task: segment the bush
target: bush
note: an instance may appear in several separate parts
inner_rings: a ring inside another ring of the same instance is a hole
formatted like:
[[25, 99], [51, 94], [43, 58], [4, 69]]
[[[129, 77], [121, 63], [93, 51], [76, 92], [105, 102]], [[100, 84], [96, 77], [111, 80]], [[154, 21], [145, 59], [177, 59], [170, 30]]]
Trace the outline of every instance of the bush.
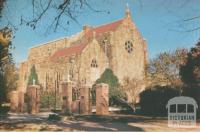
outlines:
[[[55, 92], [44, 92], [40, 94], [40, 108], [42, 109], [46, 108], [51, 109], [60, 110], [62, 106], [61, 97], [61, 95], [57, 93], [56, 96], [55, 95]], [[55, 98], [56, 97], [56, 101], [55, 103]]]
[[[191, 87], [187, 86], [183, 88], [183, 96], [185, 96], [192, 97], [197, 103], [198, 107], [199, 107], [200, 107], [200, 88], [198, 87]], [[198, 108], [197, 111], [197, 117], [200, 118], [200, 109]]]
[[117, 105], [116, 98], [124, 98], [125, 96], [125, 95], [122, 89], [121, 88], [119, 81], [117, 77], [117, 75], [116, 77], [111, 69], [105, 69], [105, 70], [101, 75], [99, 79], [98, 78], [93, 86], [92, 93], [92, 99], [95, 100], [96, 98], [96, 89], [93, 87], [97, 85], [96, 84], [103, 83], [105, 83], [109, 85], [109, 105], [113, 106], [116, 105]]
[[48, 120], [53, 121], [57, 121], [61, 120], [61, 117], [59, 115], [55, 114], [50, 114], [48, 118]]
[[163, 116], [167, 115], [167, 112], [166, 105], [169, 99], [170, 99], [176, 96], [180, 96], [180, 90], [178, 89], [172, 88], [169, 86], [157, 86], [148, 89], [144, 91], [140, 94], [140, 100], [141, 110], [142, 114], [156, 116]]
[[8, 113], [10, 109], [10, 106], [0, 106], [0, 114], [2, 114], [3, 115]]

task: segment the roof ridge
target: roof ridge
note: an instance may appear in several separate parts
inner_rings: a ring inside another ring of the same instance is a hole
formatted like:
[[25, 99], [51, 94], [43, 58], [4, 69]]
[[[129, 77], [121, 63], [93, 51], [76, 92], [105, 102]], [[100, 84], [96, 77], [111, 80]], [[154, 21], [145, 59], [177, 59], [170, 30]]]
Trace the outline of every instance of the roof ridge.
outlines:
[[29, 48], [29, 50], [36, 48], [38, 48], [42, 46], [50, 44], [61, 40], [65, 39], [69, 40], [72, 39], [77, 36], [81, 35], [82, 31], [80, 31], [76, 33], [68, 36], [58, 37], [60, 38], [50, 40], [46, 42], [43, 42], [39, 44], [37, 44]]
[[104, 26], [115, 23], [121, 21], [125, 20], [122, 18], [121, 19], [115, 20], [111, 22], [103, 23], [105, 24], [98, 25], [94, 27], [91, 28], [93, 29], [98, 28]]
[[78, 43], [80, 44], [71, 45], [73, 46], [63, 48], [56, 51], [51, 57], [52, 58], [64, 56], [66, 56], [70, 55], [75, 54], [81, 51], [85, 48], [86, 44], [82, 43]]

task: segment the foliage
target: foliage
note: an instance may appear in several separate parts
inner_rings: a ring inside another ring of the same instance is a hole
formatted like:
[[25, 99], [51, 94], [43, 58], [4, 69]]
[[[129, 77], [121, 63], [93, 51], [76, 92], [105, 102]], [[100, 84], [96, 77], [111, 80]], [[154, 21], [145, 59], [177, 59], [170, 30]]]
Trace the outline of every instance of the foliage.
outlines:
[[48, 120], [53, 121], [57, 121], [61, 120], [61, 117], [59, 115], [55, 114], [50, 114], [48, 118]]
[[11, 37], [12, 33], [11, 29], [10, 29], [7, 27], [0, 29], [0, 104], [7, 101], [8, 99], [8, 94], [11, 90], [16, 89], [17, 85], [16, 84], [17, 78], [18, 80], [17, 74], [17, 70], [15, 66], [13, 60], [11, 52], [10, 54], [10, 49], [12, 49]]
[[[116, 99], [119, 98], [123, 98], [124, 96], [124, 94], [122, 90], [118, 79], [117, 76], [116, 77], [111, 69], [106, 69], [102, 74], [99, 79], [97, 79], [93, 87], [96, 85], [97, 84], [101, 83], [105, 83], [109, 85], [109, 103], [110, 105], [114, 105], [116, 103]], [[93, 88], [93, 98], [95, 98], [94, 92], [95, 94], [95, 89]]]
[[3, 115], [8, 113], [10, 109], [10, 106], [6, 106], [0, 105], [0, 114]]
[[188, 51], [185, 49], [178, 49], [172, 52], [167, 52], [161, 53], [154, 59], [150, 60], [150, 62], [147, 67], [148, 79], [150, 79], [151, 85], [151, 86], [160, 85], [168, 85], [181, 86], [182, 84], [182, 82], [179, 74], [179, 70], [180, 66], [184, 64], [186, 62], [187, 54]]
[[57, 92], [56, 97], [56, 101], [55, 98], [55, 92], [44, 92], [40, 94], [40, 108], [42, 109], [46, 108], [51, 109], [55, 109], [56, 106], [56, 109], [61, 109], [61, 97]]
[[170, 99], [176, 96], [180, 96], [181, 91], [176, 88], [175, 88], [171, 86], [155, 86], [146, 90], [141, 93], [140, 94], [140, 98], [141, 112], [144, 114], [157, 116], [166, 115], [167, 113], [166, 109], [166, 105], [169, 99]]
[[[196, 47], [192, 48], [188, 54], [188, 56], [186, 64], [181, 66], [180, 70], [180, 74], [184, 83], [186, 84], [186, 87], [184, 87], [183, 92], [184, 95], [189, 96], [193, 98], [197, 101], [199, 107], [200, 105], [200, 40], [196, 45]], [[200, 113], [200, 109], [198, 112]]]
[[188, 52], [188, 56], [187, 61], [185, 65], [181, 66], [180, 74], [185, 84], [192, 86], [196, 86], [200, 87], [200, 40], [196, 45], [196, 47], [192, 48], [191, 49], [189, 53]]
[[35, 85], [38, 85], [39, 83], [38, 78], [38, 74], [37, 76], [35, 65], [33, 65], [31, 69], [30, 74], [28, 80], [28, 85], [33, 85], [33, 80], [35, 80]]
[[142, 88], [144, 85], [144, 80], [139, 80], [134, 78], [132, 79], [128, 78], [130, 77], [125, 77], [123, 81], [123, 85], [122, 86], [124, 91], [125, 91], [128, 103], [129, 102], [134, 108], [134, 106], [136, 103], [137, 97], [138, 99], [139, 94], [142, 90]]
[[4, 4], [6, 0], [0, 0], [0, 19], [2, 16], [2, 11], [4, 7]]
[[[89, 0], [43, 0], [45, 1], [39, 0], [33, 0], [25, 1], [23, 2], [25, 6], [23, 6], [29, 10], [33, 10], [28, 14], [23, 12], [22, 11], [18, 20], [19, 24], [12, 23], [11, 19], [9, 17], [8, 18], [6, 13], [1, 10], [5, 8], [6, 7], [10, 8], [8, 7], [12, 6], [13, 2], [4, 2], [7, 0], [0, 0], [0, 19], [2, 15], [6, 18], [7, 22], [6, 24], [13, 27], [14, 30], [18, 30], [20, 26], [15, 26], [18, 25], [24, 25], [29, 27], [33, 29], [34, 31], [40, 24], [38, 23], [44, 22], [45, 19], [48, 15], [48, 21], [45, 26], [47, 33], [49, 30], [56, 31], [58, 28], [61, 29], [67, 30], [66, 25], [68, 25], [75, 22], [75, 23], [79, 24], [79, 20], [78, 22], [77, 18], [79, 15], [83, 14], [84, 10], [88, 10], [95, 12], [107, 12], [104, 10], [100, 11], [93, 7], [89, 2]], [[28, 17], [30, 16], [30, 13], [32, 17]]]
[[4, 70], [4, 66], [7, 64], [12, 64], [13, 62], [12, 55], [9, 50], [10, 49], [14, 48], [12, 47], [11, 38], [12, 30], [7, 27], [3, 27], [5, 28], [0, 29], [0, 71], [2, 74]]
[[18, 75], [16, 67], [15, 68], [14, 64], [8, 64], [4, 65], [4, 69], [3, 67], [4, 71], [3, 74], [0, 74], [0, 104], [2, 104], [4, 102], [8, 101], [9, 97], [9, 95], [8, 97], [10, 91], [15, 90], [17, 89], [17, 85]]
[[1, 73], [0, 76], [0, 106], [5, 100], [6, 102], [6, 97], [7, 99], [6, 94], [6, 88], [5, 79], [3, 75]]

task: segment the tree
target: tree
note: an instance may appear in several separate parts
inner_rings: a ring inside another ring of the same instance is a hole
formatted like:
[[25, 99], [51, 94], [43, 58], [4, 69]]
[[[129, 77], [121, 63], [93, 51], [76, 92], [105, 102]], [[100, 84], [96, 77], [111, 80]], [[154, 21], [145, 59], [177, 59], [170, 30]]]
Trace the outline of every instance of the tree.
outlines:
[[124, 93], [123, 93], [118, 79], [117, 76], [116, 77], [111, 69], [105, 69], [105, 70], [102, 74], [99, 79], [97, 79], [94, 85], [94, 86], [99, 83], [105, 83], [109, 85], [109, 103], [110, 105], [114, 105], [116, 103], [116, 99], [118, 98], [122, 98], [124, 97]]
[[144, 90], [143, 87], [144, 89], [144, 80], [139, 80], [135, 78], [131, 79], [129, 77], [125, 77], [123, 81], [123, 86], [122, 84], [123, 90], [124, 90], [126, 94], [127, 102], [134, 110], [135, 108], [135, 104], [138, 103], [137, 100], [139, 97], [140, 92]]
[[66, 25], [68, 25], [72, 22], [79, 24], [79, 21], [77, 20], [77, 16], [81, 15], [84, 11], [84, 10], [89, 9], [90, 11], [97, 12], [106, 12], [105, 10], [101, 10], [101, 11], [94, 8], [93, 7], [89, 2], [89, 0], [61, 0], [57, 1], [53, 0], [36, 0], [26, 1], [27, 6], [25, 6], [31, 10], [32, 10], [29, 14], [25, 13], [26, 14], [21, 13], [19, 19], [20, 22], [18, 26], [16, 26], [17, 24], [12, 23], [12, 22], [6, 15], [2, 10], [7, 6], [9, 10], [9, 5], [6, 4], [11, 4], [11, 1], [10, 3], [5, 0], [0, 0], [0, 5], [2, 5], [0, 9], [0, 14], [6, 17], [8, 22], [9, 26], [14, 27], [12, 28], [16, 30], [18, 29], [20, 25], [25, 25], [32, 28], [34, 30], [38, 26], [40, 22], [43, 22], [45, 17], [49, 15], [50, 13], [53, 15], [48, 17], [49, 23], [46, 23], [47, 27], [46, 30], [50, 29], [55, 31], [59, 28], [67, 30]]
[[[21, 17], [19, 17], [20, 25], [26, 25], [34, 29], [36, 28], [39, 23], [39, 22], [43, 22], [43, 18], [49, 13], [56, 14], [51, 18], [49, 20], [51, 24], [49, 25], [54, 31], [59, 27], [66, 29], [65, 28], [67, 23], [69, 25], [71, 21], [75, 22], [79, 24], [77, 17], [79, 14], [80, 16], [84, 9], [90, 9], [91, 11], [98, 12], [105, 12], [109, 14], [109, 11], [105, 11], [105, 9], [102, 9], [98, 10], [93, 7], [90, 2], [90, 0], [62, 0], [58, 1], [50, 0], [32, 0], [28, 2], [33, 6], [31, 6], [32, 13], [31, 11], [28, 15], [26, 14], [21, 14]], [[189, 12], [187, 13], [183, 12], [184, 14], [182, 19], [178, 13], [177, 17], [178, 15], [178, 21], [170, 23], [170, 30], [173, 25], [171, 24], [175, 24], [175, 29], [172, 30], [183, 32], [193, 32], [197, 30], [200, 30], [200, 25], [198, 24], [197, 24], [200, 17], [199, 10], [198, 6], [197, 9], [193, 9]], [[173, 15], [173, 13], [181, 12], [184, 8], [190, 9], [192, 4], [193, 6], [198, 5], [199, 5], [199, 1], [183, 0], [161, 0], [157, 1], [151, 1], [152, 5], [166, 9], [167, 12]], [[0, 0], [0, 19], [2, 15], [7, 15], [2, 10], [6, 7], [10, 8], [9, 7], [7, 0]], [[148, 5], [149, 8], [149, 3], [145, 3], [149, 1], [141, 0], [135, 0], [136, 4], [139, 4], [141, 9]], [[8, 24], [17, 30], [19, 26], [16, 27], [11, 21], [8, 17], [6, 17], [6, 19], [8, 18]], [[101, 0], [105, 3], [107, 1], [109, 2], [109, 0]], [[193, 14], [187, 17], [186, 14]], [[31, 7], [30, 6], [27, 5], [27, 7]], [[64, 24], [61, 23], [64, 22]], [[9, 9], [12, 10], [14, 9]], [[32, 17], [29, 16], [34, 16]]]
[[186, 64], [181, 66], [180, 73], [181, 76], [183, 81], [184, 81], [184, 83], [190, 86], [196, 86], [200, 87], [200, 40], [196, 45], [196, 47], [192, 48], [191, 49], [189, 53], [188, 52], [188, 56]]
[[0, 105], [8, 100], [8, 94], [12, 89], [16, 89], [16, 85], [17, 77], [16, 69], [14, 65], [13, 59], [12, 58], [12, 54], [11, 54], [9, 49], [13, 48], [12, 47], [11, 38], [12, 32], [9, 28], [5, 27], [6, 28], [0, 29]]
[[34, 85], [32, 84], [38, 85], [39, 83], [38, 78], [38, 74], [37, 76], [35, 65], [33, 65], [31, 69], [30, 74], [28, 80], [28, 85]]
[[[183, 95], [189, 96], [194, 98], [197, 102], [200, 107], [200, 40], [196, 45], [196, 47], [191, 48], [190, 53], [189, 51], [188, 56], [186, 64], [181, 66], [180, 70], [180, 74], [183, 81], [186, 85], [183, 90]], [[200, 110], [197, 111], [200, 113]]]
[[4, 65], [5, 65], [9, 63], [13, 63], [12, 56], [9, 50], [10, 49], [12, 49], [11, 37], [12, 35], [12, 30], [7, 27], [0, 29], [0, 71], [3, 72], [3, 69]]
[[177, 96], [180, 96], [181, 92], [180, 93], [180, 89], [175, 89], [170, 86], [153, 86], [155, 87], [151, 88], [145, 90], [140, 93], [140, 100], [141, 112], [144, 114], [152, 115], [156, 116], [160, 116], [167, 115], [167, 112], [166, 105], [169, 100], [170, 99]]
[[151, 60], [147, 67], [147, 73], [149, 81], [151, 86], [159, 85], [163, 86], [161, 85], [181, 86], [182, 84], [182, 82], [179, 74], [179, 70], [180, 66], [186, 62], [187, 54], [188, 51], [185, 49], [178, 49], [175, 51], [171, 52], [167, 52], [161, 53], [155, 58]]
[[0, 0], [0, 17], [2, 17], [2, 11], [4, 7], [5, 0]]

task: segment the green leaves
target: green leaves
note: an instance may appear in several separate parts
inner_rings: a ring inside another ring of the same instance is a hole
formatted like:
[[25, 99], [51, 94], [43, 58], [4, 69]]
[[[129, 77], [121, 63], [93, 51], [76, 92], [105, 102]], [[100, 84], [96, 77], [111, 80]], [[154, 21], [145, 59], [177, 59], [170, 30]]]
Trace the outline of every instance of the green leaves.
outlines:
[[185, 81], [183, 82], [190, 86], [196, 86], [200, 87], [200, 43], [199, 41], [196, 45], [196, 47], [192, 48], [191, 49], [189, 53], [188, 52], [188, 56], [186, 64], [181, 66], [180, 71], [180, 75], [182, 76], [182, 80]]
[[[105, 83], [109, 85], [109, 101], [110, 105], [116, 104], [115, 103], [115, 99], [118, 98], [122, 97], [123, 95], [123, 93], [118, 79], [117, 76], [116, 77], [111, 69], [105, 69], [105, 70], [102, 74], [100, 78], [97, 80], [96, 81], [95, 85], [99, 83]], [[93, 93], [95, 93], [94, 90]]]
[[33, 85], [34, 81], [37, 86], [39, 83], [38, 78], [38, 74], [37, 76], [35, 65], [33, 65], [31, 69], [30, 74], [28, 80], [28, 85]]

